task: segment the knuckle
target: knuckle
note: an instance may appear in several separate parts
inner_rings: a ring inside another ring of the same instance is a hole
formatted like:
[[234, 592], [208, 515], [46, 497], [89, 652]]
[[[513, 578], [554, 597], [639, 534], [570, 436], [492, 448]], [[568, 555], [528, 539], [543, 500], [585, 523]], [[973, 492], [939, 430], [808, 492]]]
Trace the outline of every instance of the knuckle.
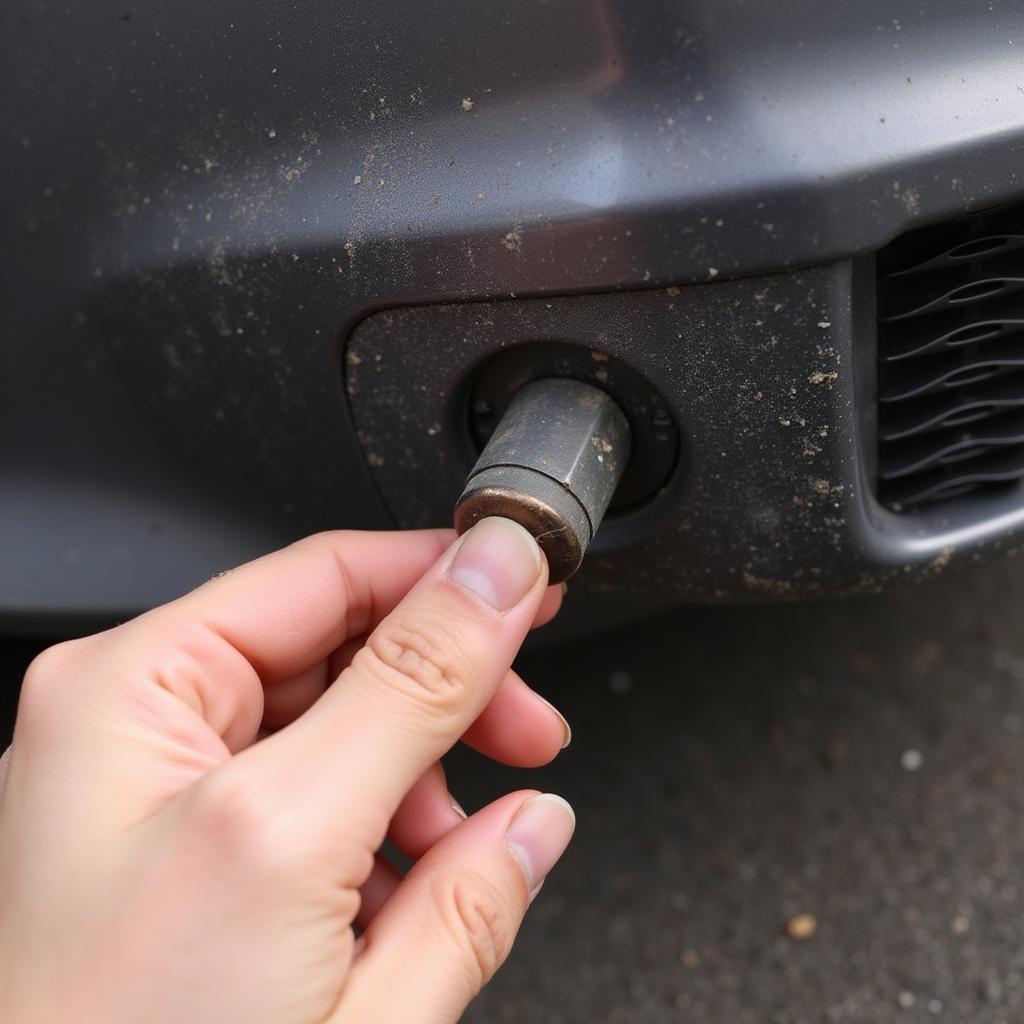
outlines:
[[72, 640], [48, 648], [36, 656], [27, 669], [22, 682], [19, 709], [19, 717], [25, 724], [45, 712], [52, 702], [52, 696], [81, 671], [81, 658], [84, 641]]
[[47, 684], [51, 681], [64, 677], [77, 663], [83, 644], [81, 640], [70, 640], [50, 647], [38, 654], [29, 665], [26, 674], [26, 685]]
[[477, 874], [465, 871], [441, 876], [434, 885], [434, 896], [440, 916], [450, 937], [458, 949], [472, 995], [476, 994], [495, 974], [510, 953], [516, 930], [513, 917], [507, 904], [494, 884]]
[[219, 863], [233, 871], [244, 865], [262, 875], [274, 875], [291, 869], [296, 836], [280, 836], [275, 811], [259, 786], [229, 764], [208, 773], [193, 789], [190, 795], [191, 833], [209, 854], [214, 863]]
[[241, 712], [262, 708], [263, 690], [259, 675], [245, 656], [216, 631], [201, 622], [186, 620], [168, 623], [161, 640], [159, 657], [153, 659], [147, 671], [147, 679], [206, 718], [215, 706], [223, 709], [222, 719], [232, 719]]
[[370, 637], [366, 645], [357, 657], [360, 670], [368, 672], [376, 680], [397, 690], [405, 697], [423, 706], [434, 715], [447, 718], [458, 713], [469, 693], [468, 674], [463, 653], [457, 640], [450, 631], [429, 623], [390, 623], [384, 622]]

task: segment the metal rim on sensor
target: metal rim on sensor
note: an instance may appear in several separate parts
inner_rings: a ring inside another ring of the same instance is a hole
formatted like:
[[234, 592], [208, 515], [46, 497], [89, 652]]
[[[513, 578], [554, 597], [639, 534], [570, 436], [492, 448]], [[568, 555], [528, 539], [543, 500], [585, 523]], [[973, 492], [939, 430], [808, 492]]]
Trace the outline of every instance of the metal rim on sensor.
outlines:
[[531, 383], [518, 392], [473, 469], [456, 507], [455, 526], [460, 534], [486, 516], [500, 515], [518, 522], [536, 538], [548, 560], [550, 582], [561, 582], [576, 571], [607, 509], [630, 455], [629, 423], [615, 402], [602, 390], [576, 380], [550, 379]]

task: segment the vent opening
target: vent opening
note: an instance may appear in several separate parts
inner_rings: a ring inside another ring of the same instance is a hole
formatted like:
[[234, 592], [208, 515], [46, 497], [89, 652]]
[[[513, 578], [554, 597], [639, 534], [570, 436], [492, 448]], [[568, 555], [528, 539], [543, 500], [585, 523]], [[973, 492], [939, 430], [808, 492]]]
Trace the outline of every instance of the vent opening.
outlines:
[[878, 492], [881, 502], [896, 511], [908, 512], [967, 494], [996, 493], [1024, 480], [1024, 208], [1024, 204], [991, 210], [909, 233], [878, 253]]

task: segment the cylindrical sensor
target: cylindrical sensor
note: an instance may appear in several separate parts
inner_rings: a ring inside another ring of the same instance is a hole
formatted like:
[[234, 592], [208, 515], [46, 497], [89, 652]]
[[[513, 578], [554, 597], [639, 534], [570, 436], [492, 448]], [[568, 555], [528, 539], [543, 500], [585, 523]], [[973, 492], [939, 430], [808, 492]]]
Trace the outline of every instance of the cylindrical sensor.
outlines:
[[455, 510], [455, 528], [460, 535], [486, 516], [501, 516], [516, 521], [532, 533], [547, 557], [550, 583], [562, 582], [576, 571], [606, 511], [630, 455], [630, 430], [625, 416], [613, 399], [594, 386], [570, 379], [546, 379], [530, 383], [517, 392], [471, 472]]

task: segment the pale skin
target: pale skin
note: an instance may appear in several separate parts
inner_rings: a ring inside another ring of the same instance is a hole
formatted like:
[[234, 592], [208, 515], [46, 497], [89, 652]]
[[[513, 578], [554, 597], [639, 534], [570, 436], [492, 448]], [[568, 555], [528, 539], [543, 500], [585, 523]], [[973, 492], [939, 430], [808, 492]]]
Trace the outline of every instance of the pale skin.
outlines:
[[[182, 1024], [355, 1024], [443, 1024], [454, 1022], [507, 956], [528, 905], [572, 837], [574, 815], [561, 798], [529, 791], [510, 793], [466, 819], [451, 798], [439, 759], [460, 739], [499, 761], [527, 767], [549, 762], [569, 740], [564, 719], [509, 668], [527, 632], [558, 612], [562, 589], [547, 586], [547, 565], [529, 534], [504, 520], [486, 520], [457, 541], [450, 531], [320, 534], [219, 577], [197, 591], [105, 633], [53, 647], [38, 658], [25, 677], [13, 744], [0, 761], [0, 1019], [9, 1024]], [[378, 854], [386, 835], [416, 863], [404, 878]]]

